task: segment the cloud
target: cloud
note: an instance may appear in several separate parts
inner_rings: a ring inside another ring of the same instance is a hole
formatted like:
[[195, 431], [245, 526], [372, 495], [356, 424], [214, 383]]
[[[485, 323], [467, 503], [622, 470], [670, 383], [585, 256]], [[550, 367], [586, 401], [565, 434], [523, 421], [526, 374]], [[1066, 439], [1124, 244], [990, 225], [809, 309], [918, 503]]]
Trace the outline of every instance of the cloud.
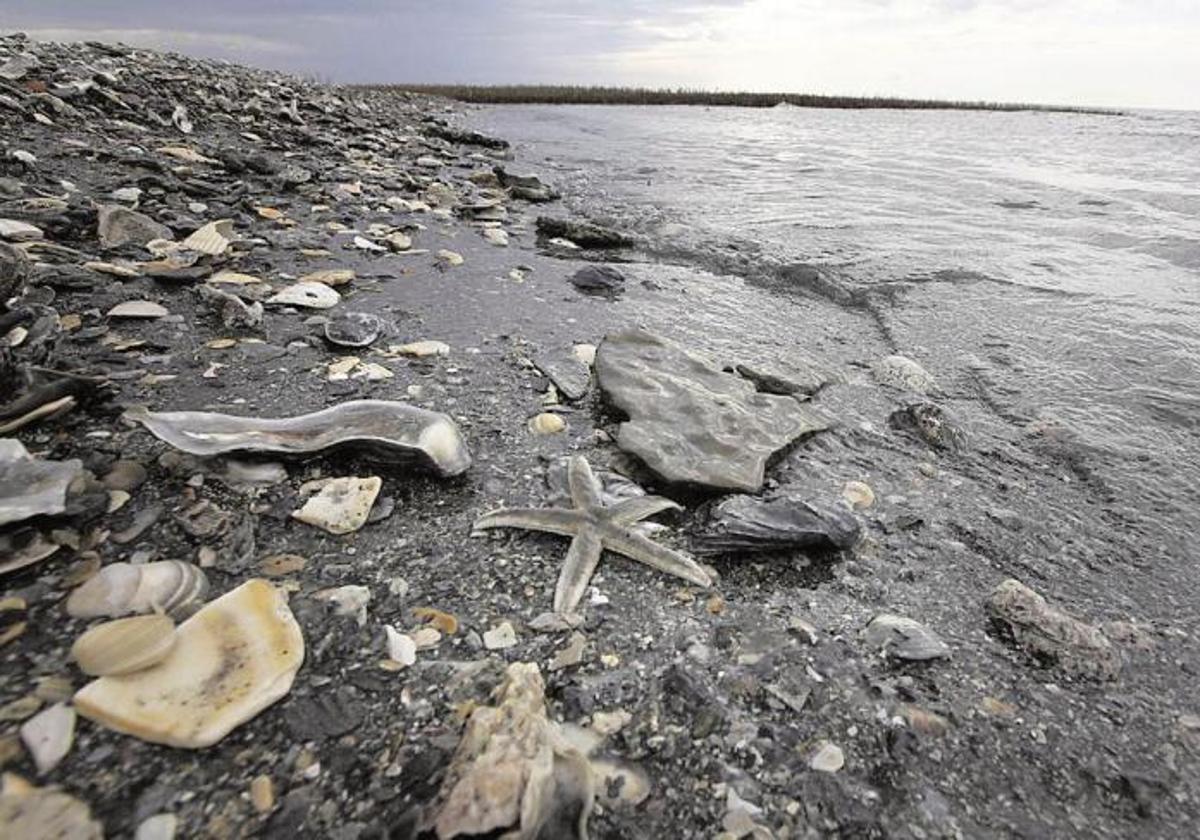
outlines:
[[222, 51], [232, 53], [294, 53], [297, 48], [293, 45], [247, 34], [227, 32], [201, 32], [147, 28], [135, 29], [109, 28], [86, 29], [61, 27], [23, 29], [29, 37], [38, 40], [65, 42], [94, 40], [106, 42], [118, 42], [133, 46], [183, 52], [197, 49]]
[[200, 5], [147, 0], [4, 0], [3, 26], [89, 38], [112, 38], [346, 81], [512, 83], [605, 83], [757, 89], [1089, 104], [1200, 108], [1200, 49], [1200, 4], [1192, 0], [837, 0], [476, 0], [207, 0]]

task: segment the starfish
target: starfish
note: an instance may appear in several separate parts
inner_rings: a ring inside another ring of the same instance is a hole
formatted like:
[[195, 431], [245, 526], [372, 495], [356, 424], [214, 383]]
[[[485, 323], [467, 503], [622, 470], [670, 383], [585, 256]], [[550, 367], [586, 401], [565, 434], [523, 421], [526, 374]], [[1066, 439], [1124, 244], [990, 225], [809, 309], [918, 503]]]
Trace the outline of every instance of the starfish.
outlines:
[[605, 550], [620, 554], [656, 569], [706, 587], [712, 584], [711, 576], [691, 557], [663, 546], [632, 529], [635, 523], [662, 511], [682, 508], [671, 500], [654, 496], [642, 496], [623, 500], [613, 505], [604, 505], [601, 499], [601, 488], [586, 459], [577, 455], [569, 461], [567, 476], [573, 508], [504, 508], [485, 514], [473, 524], [473, 531], [501, 528], [521, 528], [573, 537], [557, 584], [554, 599], [554, 611], [560, 614], [572, 613], [578, 604]]

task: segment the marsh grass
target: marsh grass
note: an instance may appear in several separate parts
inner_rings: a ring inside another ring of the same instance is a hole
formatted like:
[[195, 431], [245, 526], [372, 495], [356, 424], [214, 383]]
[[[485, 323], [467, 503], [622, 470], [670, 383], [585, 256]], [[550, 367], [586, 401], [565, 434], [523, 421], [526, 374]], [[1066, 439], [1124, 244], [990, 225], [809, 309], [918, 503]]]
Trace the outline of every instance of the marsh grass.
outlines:
[[1116, 111], [1082, 107], [978, 101], [954, 101], [880, 97], [857, 97], [783, 93], [726, 92], [685, 89], [665, 89], [589, 86], [512, 85], [494, 86], [453, 85], [371, 85], [375, 89], [402, 90], [447, 97], [465, 102], [488, 104], [592, 104], [615, 105], [685, 105], [762, 108], [786, 104], [799, 107], [852, 109], [886, 109], [1036, 111], [1098, 114], [1116, 114]]

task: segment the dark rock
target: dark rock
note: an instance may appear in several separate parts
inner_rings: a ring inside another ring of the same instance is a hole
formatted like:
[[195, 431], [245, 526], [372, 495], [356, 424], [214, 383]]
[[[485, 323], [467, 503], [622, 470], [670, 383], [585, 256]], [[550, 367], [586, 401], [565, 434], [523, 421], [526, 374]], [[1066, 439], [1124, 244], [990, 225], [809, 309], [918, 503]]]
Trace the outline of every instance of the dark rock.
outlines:
[[784, 396], [805, 395], [810, 396], [830, 382], [835, 378], [812, 365], [790, 365], [788, 371], [769, 370], [738, 363], [735, 367], [736, 373], [753, 382], [759, 392]]
[[620, 448], [640, 458], [655, 473], [666, 481], [713, 489], [756, 492], [762, 487], [767, 462], [772, 456], [804, 436], [829, 428], [827, 423], [799, 401], [790, 398], [757, 393], [752, 384], [735, 375], [726, 374], [697, 355], [646, 332], [635, 330], [607, 336], [597, 351], [595, 366], [597, 381], [607, 400], [631, 418], [620, 426], [616, 440]]
[[869, 646], [896, 658], [911, 661], [923, 661], [948, 657], [951, 652], [949, 646], [938, 636], [922, 624], [906, 617], [889, 614], [879, 614], [872, 619], [865, 629], [865, 640]]
[[803, 548], [822, 549], [847, 549], [856, 544], [861, 535], [861, 526], [857, 518], [845, 508], [829, 505], [820, 505], [794, 498], [781, 498], [768, 501], [738, 494], [714, 507], [704, 532], [693, 540], [693, 551], [698, 554], [757, 553]]
[[544, 203], [552, 201], [559, 197], [558, 193], [542, 181], [535, 175], [519, 175], [507, 172], [501, 167], [494, 167], [493, 171], [502, 187], [506, 188], [513, 197], [535, 203]]
[[98, 208], [98, 237], [102, 246], [106, 248], [119, 248], [126, 245], [142, 246], [155, 239], [174, 240], [174, 234], [168, 227], [143, 214], [118, 205], [109, 205]]
[[569, 282], [582, 292], [588, 294], [609, 297], [615, 297], [624, 291], [626, 280], [625, 276], [618, 270], [609, 266], [598, 265], [594, 266], [590, 265], [581, 269], [568, 278]]
[[28, 259], [22, 251], [6, 243], [0, 242], [0, 306], [10, 298], [18, 295], [24, 287], [30, 275], [31, 265]]
[[542, 354], [533, 359], [534, 365], [551, 381], [562, 396], [569, 401], [577, 401], [587, 394], [590, 383], [590, 369], [571, 354], [563, 354], [554, 356]]
[[449, 142], [486, 148], [500, 150], [509, 148], [509, 142], [505, 140], [488, 136], [478, 132], [458, 129], [436, 122], [429, 122], [421, 128], [426, 134]]
[[357, 698], [357, 693], [351, 688], [344, 686], [335, 690], [328, 688], [310, 697], [298, 698], [289, 703], [285, 713], [285, 718], [288, 728], [295, 738], [302, 741], [319, 741], [339, 736], [354, 730], [361, 724], [365, 716], [365, 707]]
[[583, 221], [572, 221], [542, 216], [536, 220], [537, 235], [548, 238], [565, 238], [584, 248], [593, 248], [602, 249], [631, 247], [634, 243], [632, 238], [627, 235]]

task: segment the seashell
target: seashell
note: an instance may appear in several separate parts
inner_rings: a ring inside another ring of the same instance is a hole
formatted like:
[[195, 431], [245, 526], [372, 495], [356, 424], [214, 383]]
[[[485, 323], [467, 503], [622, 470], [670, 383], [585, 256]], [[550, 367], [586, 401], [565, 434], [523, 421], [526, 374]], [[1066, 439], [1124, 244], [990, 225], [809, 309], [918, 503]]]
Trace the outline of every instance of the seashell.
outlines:
[[369, 313], [350, 311], [346, 311], [333, 314], [327, 322], [324, 329], [326, 339], [336, 345], [350, 347], [361, 347], [368, 346], [377, 339], [384, 328], [384, 322], [378, 317]]
[[233, 221], [229, 219], [223, 219], [206, 224], [194, 232], [183, 241], [182, 247], [212, 256], [220, 256], [226, 252], [235, 237], [233, 230]]
[[120, 303], [111, 308], [105, 315], [111, 318], [156, 319], [170, 315], [169, 311], [161, 305], [151, 301], [139, 300], [133, 300]]
[[96, 676], [128, 674], [154, 665], [166, 658], [176, 643], [174, 620], [164, 614], [150, 614], [114, 620], [93, 627], [80, 636], [72, 646], [71, 656], [85, 674]]
[[32, 756], [40, 777], [53, 770], [69, 752], [73, 742], [76, 718], [76, 710], [63, 703], [56, 703], [25, 722], [20, 728], [20, 736]]
[[165, 146], [157, 149], [156, 151], [187, 163], [194, 163], [217, 164], [220, 162], [204, 155], [188, 147], [176, 146]]
[[391, 401], [363, 400], [348, 402], [310, 414], [291, 418], [271, 419], [247, 418], [208, 412], [150, 412], [144, 409], [130, 409], [125, 416], [139, 422], [160, 439], [189, 454], [207, 456], [240, 451], [308, 455], [343, 446], [351, 446], [368, 450], [379, 459], [398, 461], [415, 459], [444, 476], [458, 475], [468, 468], [471, 461], [469, 451], [456, 424], [446, 415]]
[[322, 283], [299, 282], [285, 288], [270, 298], [265, 302], [270, 303], [317, 309], [326, 309], [334, 306], [341, 301], [341, 296], [337, 291]]
[[712, 510], [705, 530], [694, 539], [693, 549], [697, 554], [752, 553], [783, 551], [799, 548], [830, 549], [850, 549], [861, 537], [861, 526], [855, 516], [843, 507], [814, 504], [801, 499], [784, 497], [766, 500], [744, 495], [735, 495], [724, 500]]
[[559, 433], [566, 429], [566, 423], [560, 415], [552, 413], [542, 413], [537, 415], [528, 422], [528, 428], [533, 434], [540, 435], [551, 435]]
[[299, 283], [320, 283], [329, 286], [338, 286], [346, 284], [355, 279], [356, 274], [353, 269], [325, 269], [312, 272], [299, 278]]
[[401, 355], [422, 358], [432, 356], [444, 356], [450, 354], [450, 346], [443, 342], [434, 340], [423, 340], [389, 347], [389, 352]]
[[144, 564], [115, 563], [104, 567], [95, 575], [73, 591], [67, 601], [67, 613], [79, 618], [116, 617], [160, 610], [178, 615], [185, 614], [201, 602], [208, 589], [207, 579], [200, 567], [180, 561], [161, 561]]
[[294, 519], [314, 526], [336, 535], [348, 534], [358, 530], [365, 525], [382, 485], [381, 479], [375, 476], [364, 478], [352, 477], [336, 478], [329, 481], [298, 510], [291, 513]]
[[842, 497], [855, 511], [871, 507], [875, 500], [875, 495], [871, 487], [863, 481], [849, 481], [843, 486]]
[[33, 459], [20, 441], [13, 439], [0, 439], [0, 526], [42, 515], [53, 515], [66, 511], [68, 488], [84, 471], [80, 460], [56, 461]]
[[931, 630], [913, 619], [891, 614], [879, 614], [870, 621], [865, 630], [865, 638], [868, 645], [885, 650], [890, 655], [902, 660], [919, 661], [949, 657], [951, 652], [949, 646]]
[[183, 748], [207, 747], [287, 694], [304, 657], [305, 646], [302, 632], [288, 607], [286, 593], [264, 580], [251, 580], [204, 607], [176, 630], [176, 643], [164, 661], [128, 675], [100, 677], [76, 692], [73, 703], [81, 715], [105, 727], [148, 741]]
[[14, 838], [60, 838], [64, 840], [104, 840], [103, 826], [98, 820], [94, 820], [88, 805], [64, 792], [56, 786], [36, 787], [12, 773], [5, 773], [0, 798], [0, 825], [7, 836]]

